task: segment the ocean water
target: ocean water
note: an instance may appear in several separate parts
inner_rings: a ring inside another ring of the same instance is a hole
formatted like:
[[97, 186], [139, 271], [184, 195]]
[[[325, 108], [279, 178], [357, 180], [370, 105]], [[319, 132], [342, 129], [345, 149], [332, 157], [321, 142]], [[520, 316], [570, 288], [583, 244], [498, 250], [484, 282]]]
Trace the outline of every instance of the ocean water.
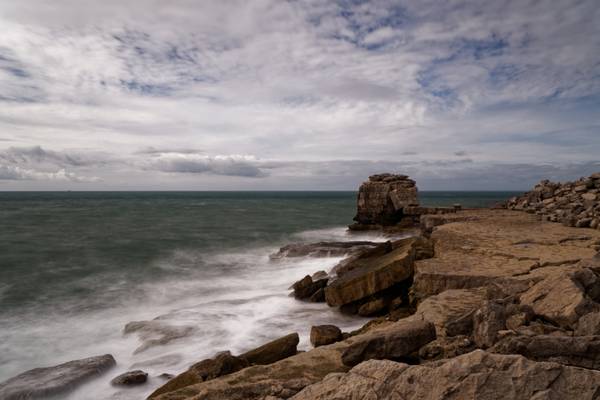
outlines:
[[[342, 315], [325, 305], [299, 302], [288, 296], [290, 284], [308, 274], [332, 268], [341, 258], [307, 258], [270, 260], [269, 255], [286, 243], [328, 240], [386, 240], [376, 233], [349, 234], [345, 228], [355, 213], [356, 192], [0, 192], [0, 382], [28, 369], [106, 353], [114, 354], [118, 365], [101, 378], [92, 381], [69, 395], [68, 399], [142, 399], [163, 382], [159, 374], [182, 372], [192, 363], [226, 349], [236, 354], [288, 333], [300, 332], [300, 348], [309, 348], [308, 333], [312, 325], [334, 323], [346, 331], [360, 327], [366, 320]], [[465, 207], [486, 207], [513, 196], [513, 192], [420, 192], [420, 198], [423, 205], [444, 206], [460, 203]], [[135, 367], [149, 372], [149, 384], [137, 388], [123, 389], [110, 387], [109, 379]], [[151, 321], [144, 332], [124, 333], [125, 324], [134, 321]]]

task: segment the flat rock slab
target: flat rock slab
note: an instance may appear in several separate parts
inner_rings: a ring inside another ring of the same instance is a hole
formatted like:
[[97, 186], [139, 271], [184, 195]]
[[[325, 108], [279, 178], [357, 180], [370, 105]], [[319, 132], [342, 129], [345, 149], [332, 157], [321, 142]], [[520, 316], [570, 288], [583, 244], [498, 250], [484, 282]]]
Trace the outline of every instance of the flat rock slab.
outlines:
[[0, 384], [0, 399], [4, 400], [31, 399], [41, 399], [67, 392], [73, 389], [80, 384], [96, 376], [100, 375], [112, 367], [116, 364], [115, 360], [110, 354], [66, 362], [59, 365], [49, 367], [32, 369], [7, 380]]
[[586, 285], [589, 292], [595, 292], [594, 287], [600, 288], [600, 281], [591, 269], [583, 268], [572, 268], [563, 272], [552, 274], [536, 284], [520, 296], [520, 301], [522, 305], [530, 306], [535, 314], [562, 327], [569, 328], [575, 327], [580, 317], [590, 312], [600, 311], [600, 305], [593, 300], [586, 292]]
[[404, 239], [397, 247], [382, 255], [357, 259], [353, 263], [353, 268], [335, 280], [329, 283], [325, 290], [325, 296], [327, 303], [331, 306], [339, 306], [363, 299], [377, 293], [409, 278], [413, 275], [413, 267], [415, 256], [415, 249], [416, 239]]
[[[521, 212], [501, 210], [468, 210], [450, 214], [431, 216], [441, 220], [430, 235], [435, 242], [435, 257], [415, 262], [415, 273], [413, 291], [418, 299], [439, 293], [447, 289], [460, 289], [484, 286], [496, 281], [516, 278], [525, 279], [526, 275], [535, 271], [539, 274], [547, 267], [573, 265], [581, 260], [593, 257], [596, 253], [595, 244], [600, 238], [600, 231], [587, 229], [582, 237], [582, 229], [571, 228], [541, 220], [534, 215]], [[430, 216], [423, 216], [424, 221]]]
[[539, 335], [533, 336], [518, 335], [507, 337], [498, 342], [489, 351], [504, 354], [519, 354], [531, 359], [538, 361], [555, 361], [563, 364], [596, 370], [600, 369], [600, 336], [570, 336], [548, 335]]
[[576, 400], [593, 400], [598, 398], [598, 388], [600, 384], [600, 372], [565, 366], [556, 363], [531, 361], [519, 355], [499, 355], [478, 350], [447, 360], [416, 366], [385, 360], [371, 360], [360, 364], [347, 373], [331, 374], [322, 381], [306, 388], [291, 398], [295, 400], [336, 400], [359, 399], [417, 400], [467, 399], [490, 400], [538, 400], [547, 399]]
[[363, 249], [375, 247], [379, 243], [368, 241], [348, 241], [344, 242], [332, 242], [302, 243], [294, 243], [280, 248], [278, 252], [271, 255], [270, 258], [274, 260], [289, 257], [287, 258], [302, 257], [338, 257], [353, 253]]
[[395, 359], [401, 357], [407, 356], [416, 351], [428, 343], [436, 339], [435, 327], [432, 323], [425, 321], [403, 319], [373, 334], [360, 336], [358, 337], [356, 342], [351, 344], [342, 355], [342, 360], [346, 366], [353, 366], [363, 361], [371, 359]]

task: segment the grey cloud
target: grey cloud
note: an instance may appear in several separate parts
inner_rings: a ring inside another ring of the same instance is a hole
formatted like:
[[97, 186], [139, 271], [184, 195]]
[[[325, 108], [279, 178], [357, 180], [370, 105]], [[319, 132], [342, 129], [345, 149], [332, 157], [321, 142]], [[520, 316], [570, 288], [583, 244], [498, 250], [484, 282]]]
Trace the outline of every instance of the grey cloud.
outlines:
[[202, 174], [209, 174], [244, 177], [257, 178], [265, 177], [267, 174], [258, 166], [254, 158], [247, 156], [201, 156], [191, 153], [162, 153], [159, 157], [149, 160], [145, 168], [171, 173]]

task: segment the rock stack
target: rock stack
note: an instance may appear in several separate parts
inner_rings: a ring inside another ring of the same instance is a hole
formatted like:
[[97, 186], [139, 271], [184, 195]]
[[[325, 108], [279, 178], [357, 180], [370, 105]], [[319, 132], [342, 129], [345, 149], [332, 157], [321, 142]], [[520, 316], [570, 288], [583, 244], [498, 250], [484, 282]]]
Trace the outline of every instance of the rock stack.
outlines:
[[360, 187], [358, 195], [358, 204], [357, 213], [354, 219], [357, 223], [349, 227], [352, 229], [368, 229], [371, 227], [395, 225], [402, 221], [406, 216], [404, 212], [404, 207], [414, 206], [418, 206], [418, 191], [415, 182], [404, 175], [386, 174], [371, 175], [368, 181], [364, 182]]
[[542, 215], [549, 221], [562, 223], [566, 226], [600, 229], [600, 173], [595, 173], [589, 177], [580, 179], [574, 182], [556, 183], [546, 180], [542, 181], [535, 186], [533, 190], [518, 197], [511, 198], [505, 205], [507, 209], [521, 210]]

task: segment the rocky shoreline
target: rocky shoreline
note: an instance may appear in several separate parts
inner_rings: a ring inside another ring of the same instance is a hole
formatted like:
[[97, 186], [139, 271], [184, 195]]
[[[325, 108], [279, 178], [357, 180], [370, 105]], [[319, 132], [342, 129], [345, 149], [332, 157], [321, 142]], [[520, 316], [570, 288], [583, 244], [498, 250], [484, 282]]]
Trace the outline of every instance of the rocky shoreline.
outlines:
[[[395, 237], [386, 242], [329, 242], [285, 246], [271, 258], [346, 256], [332, 271], [317, 271], [290, 286], [291, 294], [299, 301], [324, 302], [342, 312], [374, 318], [356, 332], [344, 332], [332, 325], [313, 326], [310, 337], [314, 349], [298, 352], [298, 333], [292, 333], [238, 356], [227, 351], [198, 362], [157, 389], [149, 398], [164, 400], [202, 399], [321, 400], [385, 398], [390, 399], [600, 399], [600, 232], [593, 223], [600, 208], [597, 195], [600, 188], [600, 174], [564, 185], [546, 183], [496, 209], [427, 208], [419, 205], [416, 183], [403, 175], [382, 174], [371, 177], [359, 190], [356, 222], [349, 229], [405, 233], [407, 237]], [[43, 398], [44, 388], [51, 387], [46, 376], [57, 366], [43, 371], [31, 370], [0, 384], [0, 399]], [[115, 385], [143, 384], [147, 375], [141, 370], [114, 378]], [[111, 361], [103, 358], [102, 368], [64, 384], [64, 390], [106, 371]], [[139, 324], [128, 329], [145, 329]]]

